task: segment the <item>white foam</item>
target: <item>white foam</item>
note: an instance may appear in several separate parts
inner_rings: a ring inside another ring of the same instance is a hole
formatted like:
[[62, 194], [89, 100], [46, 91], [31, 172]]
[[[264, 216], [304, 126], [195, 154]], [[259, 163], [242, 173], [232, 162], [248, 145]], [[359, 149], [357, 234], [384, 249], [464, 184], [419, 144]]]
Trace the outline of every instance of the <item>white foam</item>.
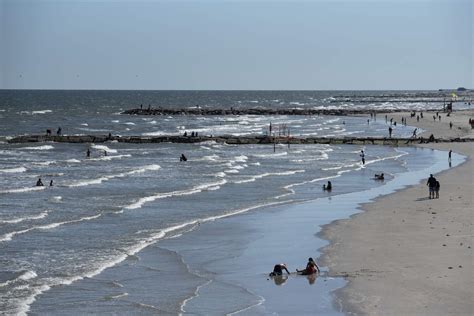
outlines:
[[38, 162], [34, 162], [32, 163], [36, 165], [47, 166], [55, 163], [58, 161], [54, 161], [53, 159], [53, 161]]
[[89, 126], [88, 123], [82, 123], [79, 125], [85, 126]]
[[1, 220], [0, 218], [0, 223], [8, 224], [19, 223], [25, 221], [32, 220], [41, 219], [47, 216], [48, 215], [48, 211], [45, 211], [41, 213], [40, 214], [27, 216], [13, 219], [5, 220]]
[[123, 155], [116, 155], [112, 156], [108, 155], [109, 156], [104, 156], [96, 158], [90, 158], [87, 160], [92, 161], [108, 161], [114, 159], [119, 159], [127, 157], [131, 157], [131, 155], [129, 154], [125, 154]]
[[67, 159], [69, 160], [65, 160], [65, 162], [70, 163], [80, 163], [81, 161], [77, 159]]
[[25, 172], [28, 170], [24, 167], [15, 167], [17, 168], [0, 169], [0, 173], [20, 173]]
[[50, 110], [40, 110], [36, 111], [33, 111], [30, 113], [35, 114], [42, 114], [51, 113], [54, 111]]
[[128, 125], [137, 125], [135, 123], [131, 122], [126, 122], [123, 124]]
[[[209, 188], [216, 188], [227, 183], [227, 180], [223, 179], [217, 182], [216, 182], [199, 185], [186, 190], [180, 190], [169, 192], [165, 192], [159, 193], [149, 196], [143, 197], [139, 199], [135, 202], [123, 208], [128, 210], [141, 208], [145, 203], [152, 202], [156, 200], [176, 196], [180, 196], [189, 195], [197, 193], [204, 191], [209, 190]], [[122, 209], [119, 213], [123, 212]]]
[[107, 181], [116, 178], [120, 178], [148, 171], [155, 171], [161, 169], [161, 166], [154, 164], [152, 165], [145, 166], [126, 172], [117, 174], [109, 175], [94, 179], [80, 181], [67, 185], [69, 187], [78, 187], [91, 185], [95, 184], [99, 184], [105, 181]]
[[66, 221], [53, 223], [45, 225], [35, 226], [23, 230], [15, 231], [5, 234], [4, 235], [0, 237], [0, 242], [11, 241], [14, 236], [26, 233], [30, 231], [37, 230], [47, 230], [55, 228], [63, 225], [77, 223], [79, 222], [92, 220], [97, 218], [101, 216], [103, 214], [97, 214], [97, 215], [85, 217], [80, 218], [76, 220]]
[[51, 145], [43, 145], [42, 146], [30, 147], [26, 147], [20, 148], [18, 149], [25, 150], [50, 150], [55, 148]]
[[282, 152], [278, 153], [264, 154], [257, 154], [253, 155], [253, 156], [261, 158], [269, 158], [285, 156], [289, 153], [286, 152]]
[[271, 176], [280, 176], [293, 175], [297, 173], [302, 173], [306, 171], [304, 170], [292, 170], [294, 171], [289, 171], [270, 173], [265, 173], [257, 175], [251, 176], [250, 178], [242, 180], [237, 180], [232, 183], [234, 183], [238, 184], [252, 182], [256, 181], [258, 179]]
[[43, 190], [47, 187], [41, 186], [37, 186], [33, 187], [25, 187], [21, 188], [4, 190], [0, 190], [0, 193], [20, 193], [34, 191], [38, 191]]
[[104, 150], [108, 152], [109, 153], [117, 153], [118, 151], [114, 149], [112, 149], [104, 145], [100, 145], [92, 144], [92, 146], [91, 147], [98, 150]]
[[4, 287], [8, 285], [16, 282], [22, 280], [22, 281], [26, 281], [37, 277], [37, 273], [36, 275], [35, 271], [27, 270], [25, 271], [19, 271], [17, 272], [22, 272], [19, 276], [12, 280], [7, 280], [6, 282], [0, 283], [0, 287]]

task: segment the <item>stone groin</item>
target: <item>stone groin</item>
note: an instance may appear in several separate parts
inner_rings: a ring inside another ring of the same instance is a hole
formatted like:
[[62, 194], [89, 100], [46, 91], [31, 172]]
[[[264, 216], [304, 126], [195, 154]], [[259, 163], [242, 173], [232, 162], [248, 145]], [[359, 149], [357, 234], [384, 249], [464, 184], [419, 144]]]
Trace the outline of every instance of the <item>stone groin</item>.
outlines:
[[218, 108], [197, 108], [155, 108], [145, 109], [137, 108], [124, 111], [120, 114], [137, 115], [203, 115], [207, 116], [222, 115], [220, 116], [229, 115], [299, 115], [303, 116], [312, 115], [333, 115], [337, 116], [358, 115], [364, 115], [374, 113], [400, 112], [403, 110], [372, 110], [366, 109], [362, 110], [334, 109], [313, 109], [291, 108]]
[[[373, 137], [296, 137], [256, 135], [248, 136], [234, 136], [230, 135], [214, 136], [199, 136], [195, 137], [189, 136], [165, 135], [159, 136], [130, 136], [86, 135], [73, 135], [69, 136], [65, 135], [59, 136], [33, 135], [23, 135], [8, 140], [8, 143], [28, 143], [47, 142], [70, 143], [100, 143], [116, 141], [116, 142], [133, 143], [196, 143], [213, 141], [219, 143], [236, 144], [338, 144], [365, 144], [382, 145], [403, 146], [415, 143], [427, 142], [429, 139], [417, 138], [395, 138]], [[435, 142], [474, 142], [473, 138], [454, 138], [452, 139], [436, 139]]]

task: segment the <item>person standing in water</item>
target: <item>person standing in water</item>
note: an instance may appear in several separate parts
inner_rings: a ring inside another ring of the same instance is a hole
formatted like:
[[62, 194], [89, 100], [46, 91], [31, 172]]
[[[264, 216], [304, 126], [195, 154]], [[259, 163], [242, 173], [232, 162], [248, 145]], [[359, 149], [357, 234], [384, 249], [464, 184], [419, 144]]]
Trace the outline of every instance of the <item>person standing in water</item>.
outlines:
[[86, 157], [89, 158], [90, 158], [90, 154], [91, 154], [89, 147], [86, 152]]
[[448, 162], [451, 163], [452, 154], [452, 150], [449, 150], [448, 155]]
[[36, 186], [44, 186], [44, 183], [43, 185], [42, 181], [40, 177], [36, 183]]
[[362, 164], [365, 165], [365, 155], [364, 150], [361, 150], [360, 156], [361, 158]]

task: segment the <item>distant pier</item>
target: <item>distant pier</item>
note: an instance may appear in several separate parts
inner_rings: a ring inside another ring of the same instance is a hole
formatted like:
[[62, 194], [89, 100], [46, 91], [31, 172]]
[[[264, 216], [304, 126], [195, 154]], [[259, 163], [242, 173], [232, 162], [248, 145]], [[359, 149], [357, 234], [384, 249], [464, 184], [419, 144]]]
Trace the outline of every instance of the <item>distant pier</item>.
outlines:
[[[224, 135], [220, 136], [182, 136], [172, 135], [150, 136], [126, 136], [92, 135], [73, 135], [69, 136], [65, 135], [59, 136], [33, 135], [23, 135], [8, 140], [8, 143], [34, 143], [47, 142], [70, 143], [101, 143], [113, 141], [127, 143], [196, 143], [213, 141], [219, 143], [224, 143], [236, 145], [255, 144], [356, 144], [363, 145], [367, 144], [380, 145], [405, 146], [412, 144], [429, 142], [427, 138], [396, 138], [374, 137], [305, 137], [269, 136], [263, 135], [241, 136]], [[473, 142], [474, 138], [443, 138], [434, 140], [436, 142]]]

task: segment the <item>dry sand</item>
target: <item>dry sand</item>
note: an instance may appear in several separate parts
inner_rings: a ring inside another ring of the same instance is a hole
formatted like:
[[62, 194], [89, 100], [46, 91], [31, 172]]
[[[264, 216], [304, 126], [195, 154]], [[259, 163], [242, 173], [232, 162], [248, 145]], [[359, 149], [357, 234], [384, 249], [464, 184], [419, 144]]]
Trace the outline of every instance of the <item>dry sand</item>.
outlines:
[[[336, 221], [324, 227], [322, 235], [332, 243], [324, 248], [322, 260], [332, 275], [346, 275], [349, 284], [336, 292], [337, 302], [346, 314], [353, 315], [474, 315], [473, 248], [473, 200], [474, 190], [473, 177], [474, 169], [472, 160], [474, 148], [474, 143], [436, 143], [424, 144], [420, 146], [453, 151], [469, 157], [464, 164], [435, 175], [441, 184], [440, 199], [429, 200], [426, 180], [417, 185], [378, 199], [374, 202], [361, 206], [364, 211], [348, 219]], [[433, 112], [424, 113], [424, 118], [418, 122], [406, 113], [389, 113], [387, 117], [392, 118], [399, 124], [402, 116], [406, 117], [409, 125], [417, 126], [425, 130], [422, 136], [427, 137], [432, 133], [437, 137], [473, 137], [474, 133], [468, 124], [469, 117], [474, 118], [474, 111], [454, 112], [449, 118], [441, 112], [442, 120], [433, 121]], [[453, 122], [453, 129], [449, 128], [449, 121]]]

